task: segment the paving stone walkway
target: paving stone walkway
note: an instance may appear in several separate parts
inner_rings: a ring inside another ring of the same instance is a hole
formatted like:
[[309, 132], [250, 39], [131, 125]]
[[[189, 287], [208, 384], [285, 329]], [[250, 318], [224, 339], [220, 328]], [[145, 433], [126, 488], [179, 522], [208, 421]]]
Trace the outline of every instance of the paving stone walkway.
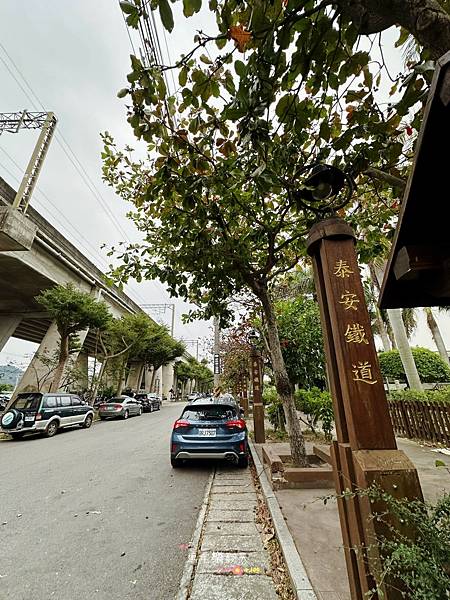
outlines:
[[278, 598], [272, 578], [267, 574], [269, 570], [269, 556], [263, 545], [262, 538], [255, 521], [255, 512], [257, 505], [257, 497], [249, 470], [234, 470], [229, 467], [224, 467], [215, 473], [200, 541], [200, 548], [189, 600], [274, 600]]

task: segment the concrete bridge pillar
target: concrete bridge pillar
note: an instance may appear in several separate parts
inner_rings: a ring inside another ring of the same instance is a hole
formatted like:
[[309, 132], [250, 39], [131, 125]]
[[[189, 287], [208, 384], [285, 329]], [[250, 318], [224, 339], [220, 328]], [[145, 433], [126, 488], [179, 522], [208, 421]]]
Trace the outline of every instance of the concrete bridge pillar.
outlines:
[[[56, 322], [52, 322], [43, 339], [21, 379], [16, 389], [14, 396], [20, 392], [35, 391], [48, 392], [52, 381], [53, 373], [57, 363], [60, 341], [60, 336], [57, 329]], [[69, 371], [75, 366], [80, 350], [70, 357], [62, 379], [60, 388], [72, 387], [73, 381]], [[85, 330], [78, 333], [80, 349], [82, 347], [89, 330]], [[86, 377], [87, 375], [87, 363], [86, 365]]]
[[134, 391], [140, 391], [140, 386], [142, 379], [142, 375], [144, 367], [144, 362], [134, 362], [130, 364], [130, 368], [128, 374], [125, 387], [126, 389], [130, 389]]
[[167, 398], [169, 398], [169, 390], [171, 389], [175, 390], [174, 383], [174, 363], [172, 362], [162, 366], [162, 395]]
[[153, 389], [149, 391], [151, 391], [161, 395], [162, 381], [162, 367], [160, 367], [156, 372], [154, 377], [153, 384]]
[[143, 380], [143, 388], [144, 390], [149, 392], [150, 390], [151, 383], [153, 370], [153, 366], [145, 365], [144, 369]]
[[2, 350], [12, 335], [22, 319], [22, 317], [18, 316], [10, 316], [2, 315], [0, 318], [0, 351]]
[[80, 351], [78, 355], [74, 366], [76, 371], [76, 381], [69, 387], [74, 390], [81, 391], [87, 390], [89, 386], [88, 369], [88, 352]]
[[14, 395], [20, 392], [37, 391], [48, 392], [52, 379], [52, 367], [57, 359], [57, 355], [60, 338], [59, 334], [57, 330], [56, 322], [52, 322], [42, 341], [19, 382]]

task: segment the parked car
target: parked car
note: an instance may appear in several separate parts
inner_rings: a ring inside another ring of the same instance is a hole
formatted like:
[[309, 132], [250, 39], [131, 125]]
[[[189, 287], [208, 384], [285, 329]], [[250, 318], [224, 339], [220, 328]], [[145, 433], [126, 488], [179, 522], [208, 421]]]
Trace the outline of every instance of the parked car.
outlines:
[[2, 432], [10, 435], [14, 438], [20, 438], [29, 433], [41, 433], [51, 438], [61, 428], [77, 425], [87, 428], [91, 426], [94, 416], [94, 410], [76, 395], [65, 393], [34, 393], [20, 393], [10, 407], [2, 416], [0, 422]]
[[210, 404], [208, 403], [215, 404], [230, 404], [234, 406], [242, 417], [244, 413], [244, 409], [240, 407], [239, 402], [231, 396], [231, 394], [220, 395], [217, 399], [215, 396], [200, 397], [191, 402], [191, 404]]
[[137, 393], [134, 399], [141, 403], [143, 408], [144, 412], [152, 412], [156, 410], [160, 410], [161, 406], [161, 398], [157, 394], [153, 393]]
[[171, 440], [170, 456], [172, 467], [179, 467], [184, 460], [195, 459], [225, 459], [236, 463], [239, 467], [244, 468], [248, 466], [248, 435], [245, 421], [240, 418], [239, 408], [233, 403], [220, 402], [217, 398], [214, 403], [204, 403], [196, 402], [185, 406], [179, 419], [174, 423]]
[[201, 397], [200, 393], [196, 392], [191, 392], [193, 393], [188, 394], [186, 398], [186, 401], [189, 402], [189, 403], [198, 399]]
[[3, 411], [6, 407], [10, 399], [11, 398], [5, 395], [0, 395], [0, 411]]
[[119, 417], [126, 419], [130, 416], [137, 415], [141, 415], [143, 411], [142, 405], [133, 398], [126, 396], [118, 396], [109, 399], [105, 402], [99, 405], [98, 413], [101, 420], [112, 417], [114, 418]]

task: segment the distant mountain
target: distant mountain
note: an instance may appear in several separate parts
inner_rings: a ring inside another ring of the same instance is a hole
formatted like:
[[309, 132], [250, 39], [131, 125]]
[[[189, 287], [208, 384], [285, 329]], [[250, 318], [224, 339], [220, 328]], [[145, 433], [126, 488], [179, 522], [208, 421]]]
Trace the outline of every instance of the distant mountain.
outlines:
[[0, 365], [0, 383], [3, 383], [15, 385], [18, 378], [20, 379], [23, 373], [23, 370], [11, 364], [6, 365]]

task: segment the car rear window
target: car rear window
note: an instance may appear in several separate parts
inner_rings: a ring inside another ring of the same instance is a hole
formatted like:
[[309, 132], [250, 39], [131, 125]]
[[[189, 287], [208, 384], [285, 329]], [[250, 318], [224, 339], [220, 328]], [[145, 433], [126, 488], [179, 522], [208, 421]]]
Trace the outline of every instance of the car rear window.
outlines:
[[215, 420], [226, 420], [236, 418], [236, 411], [232, 406], [226, 405], [221, 406], [219, 405], [212, 405], [210, 406], [203, 406], [186, 408], [183, 412], [182, 417], [184, 419], [192, 421]]
[[125, 399], [126, 398], [111, 398], [107, 400], [106, 403], [123, 403]]
[[37, 410], [39, 407], [40, 401], [43, 395], [39, 393], [29, 393], [31, 394], [23, 395], [19, 396], [13, 403], [10, 408], [20, 409], [18, 410], [30, 409]]

